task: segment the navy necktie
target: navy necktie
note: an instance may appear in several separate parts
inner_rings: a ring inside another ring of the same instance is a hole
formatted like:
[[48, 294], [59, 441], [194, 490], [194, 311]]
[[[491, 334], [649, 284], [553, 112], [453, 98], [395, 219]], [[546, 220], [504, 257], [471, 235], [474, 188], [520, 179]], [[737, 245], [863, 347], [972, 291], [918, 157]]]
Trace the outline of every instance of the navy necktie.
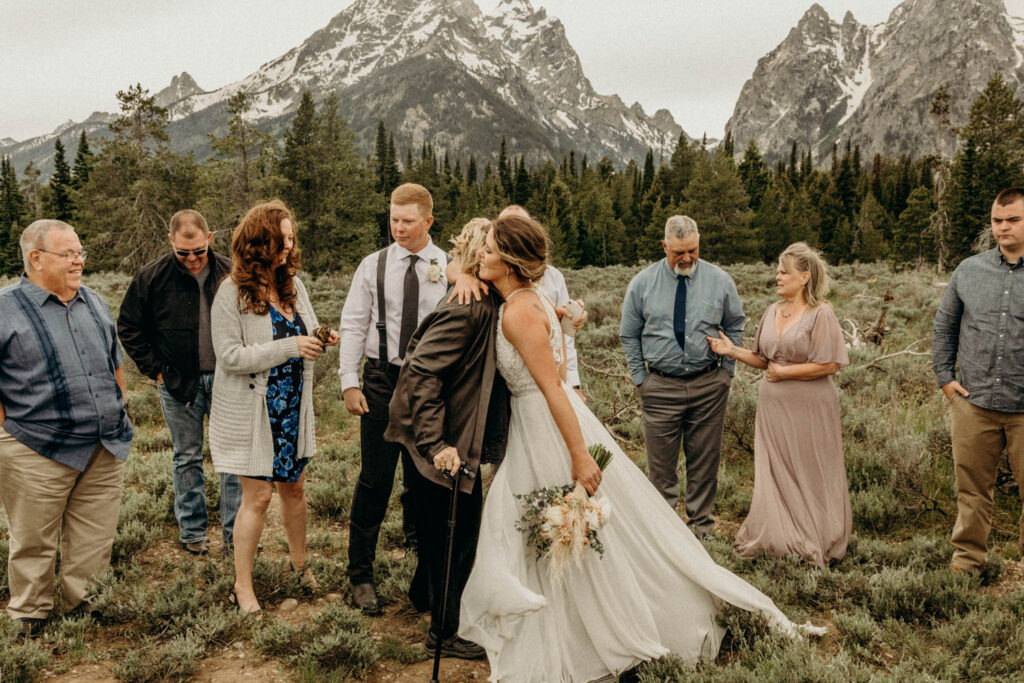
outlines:
[[685, 339], [686, 299], [687, 286], [685, 277], [677, 275], [678, 282], [675, 297], [673, 325], [674, 333], [678, 343], [681, 349], [685, 349]]

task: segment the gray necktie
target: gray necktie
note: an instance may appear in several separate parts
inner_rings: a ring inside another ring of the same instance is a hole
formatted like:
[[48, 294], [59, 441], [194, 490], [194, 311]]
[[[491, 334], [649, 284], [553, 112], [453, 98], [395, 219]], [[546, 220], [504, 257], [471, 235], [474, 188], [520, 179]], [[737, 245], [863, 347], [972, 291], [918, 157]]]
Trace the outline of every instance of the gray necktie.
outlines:
[[418, 255], [413, 254], [409, 255], [409, 265], [405, 273], [403, 289], [403, 302], [399, 340], [399, 357], [404, 359], [406, 349], [418, 322], [419, 288], [419, 281], [415, 269], [416, 264], [419, 259]]

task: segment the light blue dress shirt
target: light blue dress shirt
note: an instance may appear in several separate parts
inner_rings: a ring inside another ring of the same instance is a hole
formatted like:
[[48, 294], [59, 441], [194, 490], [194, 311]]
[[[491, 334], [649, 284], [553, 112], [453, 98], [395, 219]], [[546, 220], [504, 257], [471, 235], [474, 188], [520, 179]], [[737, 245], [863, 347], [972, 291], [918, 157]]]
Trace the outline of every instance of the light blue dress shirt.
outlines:
[[[687, 283], [685, 334], [685, 348], [681, 348], [675, 336], [673, 324], [675, 295], [679, 276], [670, 268], [666, 259], [662, 259], [637, 274], [630, 283], [624, 299], [620, 327], [620, 340], [625, 350], [629, 370], [635, 384], [639, 385], [648, 373], [648, 366], [672, 375], [682, 376], [697, 372], [718, 361], [720, 357], [711, 351], [707, 337], [718, 337], [720, 329], [737, 345], [741, 345], [745, 322], [740, 299], [733, 279], [720, 268], [703, 260], [699, 260]], [[732, 375], [735, 369], [735, 359], [721, 358], [721, 365]]]

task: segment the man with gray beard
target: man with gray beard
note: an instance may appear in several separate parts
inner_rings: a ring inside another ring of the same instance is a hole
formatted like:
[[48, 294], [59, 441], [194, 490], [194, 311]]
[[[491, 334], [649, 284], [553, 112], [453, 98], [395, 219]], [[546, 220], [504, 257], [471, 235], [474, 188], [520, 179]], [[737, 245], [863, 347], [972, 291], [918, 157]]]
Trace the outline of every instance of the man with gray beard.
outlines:
[[700, 539], [710, 535], [714, 522], [712, 511], [717, 489], [717, 477], [726, 407], [735, 360], [712, 353], [706, 338], [717, 337], [721, 329], [737, 346], [742, 341], [745, 319], [736, 286], [730, 276], [718, 267], [699, 258], [699, 234], [694, 220], [680, 214], [667, 219], [662, 245], [667, 257], [649, 266], [634, 277], [626, 292], [619, 331], [632, 379], [638, 388], [645, 432], [649, 479], [674, 509], [680, 494], [677, 468], [681, 444], [685, 455], [686, 469], [685, 507], [690, 528]]

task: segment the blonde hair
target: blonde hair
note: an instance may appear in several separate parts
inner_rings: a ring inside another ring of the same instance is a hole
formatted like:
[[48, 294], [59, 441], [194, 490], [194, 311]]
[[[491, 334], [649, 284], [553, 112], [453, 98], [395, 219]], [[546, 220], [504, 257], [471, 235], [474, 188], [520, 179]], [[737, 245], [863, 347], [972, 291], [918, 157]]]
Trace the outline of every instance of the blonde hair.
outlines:
[[548, 248], [546, 231], [537, 221], [517, 215], [508, 215], [494, 220], [493, 231], [498, 254], [511, 270], [520, 278], [535, 283], [542, 278], [546, 267], [546, 260]]
[[400, 206], [414, 204], [418, 206], [420, 213], [423, 218], [427, 218], [432, 215], [433, 201], [429, 191], [424, 186], [413, 183], [405, 183], [395, 188], [391, 195], [390, 202], [393, 205]]
[[471, 220], [465, 225], [459, 234], [450, 240], [453, 246], [449, 253], [452, 257], [454, 263], [459, 272], [474, 273], [478, 264], [479, 253], [486, 240], [486, 236], [492, 225], [489, 219], [477, 217]]
[[788, 269], [792, 268], [799, 272], [806, 272], [810, 274], [808, 280], [803, 287], [803, 292], [806, 303], [809, 307], [813, 307], [824, 301], [829, 290], [830, 280], [826, 262], [819, 251], [811, 247], [804, 242], [797, 242], [786, 248], [779, 257], [779, 261]]

